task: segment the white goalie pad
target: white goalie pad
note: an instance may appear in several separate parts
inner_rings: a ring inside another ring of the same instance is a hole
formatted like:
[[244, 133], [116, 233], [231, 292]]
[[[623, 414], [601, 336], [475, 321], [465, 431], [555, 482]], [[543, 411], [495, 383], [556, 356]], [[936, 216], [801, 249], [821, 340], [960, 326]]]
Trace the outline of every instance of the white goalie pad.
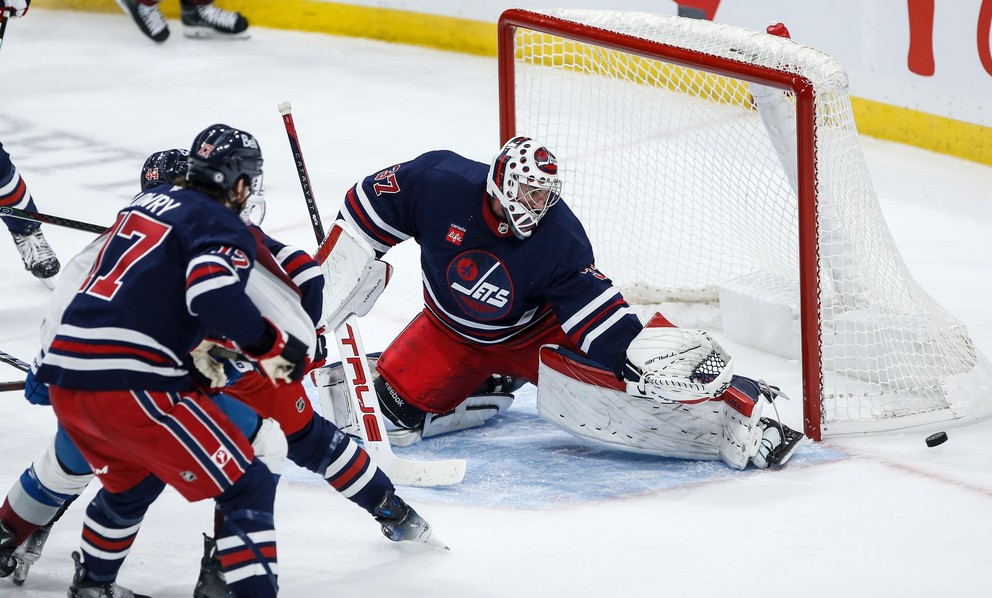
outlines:
[[370, 310], [387, 285], [391, 272], [391, 266], [375, 258], [374, 250], [344, 222], [336, 221], [315, 255], [325, 278], [323, 322], [329, 329], [335, 329], [349, 315], [363, 316]]
[[733, 374], [733, 360], [713, 338], [706, 332], [675, 327], [660, 314], [656, 314], [631, 342], [627, 350], [628, 366], [639, 374], [640, 379], [627, 387], [628, 392], [662, 401], [695, 402], [705, 401], [721, 395], [729, 385]]
[[718, 460], [723, 439], [724, 413], [725, 406], [721, 401], [690, 404], [676, 402], [662, 403], [650, 398], [634, 396], [626, 392], [626, 385], [608, 371], [590, 363], [578, 360], [577, 356], [551, 345], [542, 348], [537, 399], [538, 414], [544, 419], [575, 436], [606, 448], [676, 458], [704, 460]]
[[[354, 436], [359, 436], [358, 419], [348, 395], [348, 391], [345, 382], [345, 372], [340, 361], [317, 369], [311, 372], [311, 379], [317, 389], [321, 403], [322, 416], [333, 423], [345, 433]], [[373, 378], [377, 376], [375, 368], [378, 360], [378, 354], [367, 355], [368, 366]]]

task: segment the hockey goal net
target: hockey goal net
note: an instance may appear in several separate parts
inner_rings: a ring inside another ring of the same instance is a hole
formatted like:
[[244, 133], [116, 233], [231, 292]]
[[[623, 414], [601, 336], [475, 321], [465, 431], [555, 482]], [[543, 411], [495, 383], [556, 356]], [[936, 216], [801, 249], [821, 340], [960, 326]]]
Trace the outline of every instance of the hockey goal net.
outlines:
[[849, 102], [846, 72], [831, 56], [784, 38], [706, 21], [642, 13], [578, 10], [527, 11], [513, 9], [503, 13], [499, 25], [501, 137], [525, 134], [544, 142], [557, 154], [565, 183], [564, 198], [585, 224], [597, 255], [597, 265], [622, 288], [630, 303], [692, 302], [716, 307], [715, 323], [732, 339], [801, 362], [805, 428], [808, 436], [894, 429], [985, 412], [992, 387], [992, 367], [972, 344], [965, 327], [940, 307], [911, 278], [888, 231], [870, 181]]

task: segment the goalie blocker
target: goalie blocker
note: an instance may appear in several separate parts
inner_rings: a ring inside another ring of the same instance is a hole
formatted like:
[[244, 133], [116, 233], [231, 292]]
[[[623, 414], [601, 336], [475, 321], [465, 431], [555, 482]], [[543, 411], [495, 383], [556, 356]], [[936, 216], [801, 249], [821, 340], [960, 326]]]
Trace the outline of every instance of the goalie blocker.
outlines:
[[575, 436], [606, 448], [676, 458], [707, 460], [721, 459], [730, 467], [741, 470], [750, 463], [759, 468], [785, 464], [805, 436], [772, 419], [761, 416], [763, 405], [782, 393], [762, 382], [739, 376], [731, 376], [725, 391], [709, 400], [698, 393], [688, 395], [684, 391], [694, 383], [689, 382], [667, 398], [657, 391], [653, 397], [636, 396], [628, 392], [627, 384], [618, 380], [613, 373], [574, 353], [551, 345], [542, 348], [537, 401], [538, 413], [544, 419]]

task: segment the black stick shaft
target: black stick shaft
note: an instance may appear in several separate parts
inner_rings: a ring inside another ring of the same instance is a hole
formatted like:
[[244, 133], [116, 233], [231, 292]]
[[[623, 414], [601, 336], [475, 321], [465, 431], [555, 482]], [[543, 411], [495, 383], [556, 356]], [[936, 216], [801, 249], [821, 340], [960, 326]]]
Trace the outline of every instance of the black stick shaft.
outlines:
[[0, 216], [10, 217], [69, 228], [94, 233], [100, 234], [106, 231], [107, 227], [74, 220], [66, 218], [10, 207], [0, 206]]
[[318, 245], [324, 241], [325, 234], [319, 213], [316, 206], [311, 183], [304, 160], [290, 106], [288, 102], [283, 102], [279, 107], [287, 134], [305, 199], [313, 228]]
[[27, 372], [31, 369], [29, 364], [13, 356], [2, 351], [0, 351], [0, 362], [2, 362], [12, 366], [24, 372]]

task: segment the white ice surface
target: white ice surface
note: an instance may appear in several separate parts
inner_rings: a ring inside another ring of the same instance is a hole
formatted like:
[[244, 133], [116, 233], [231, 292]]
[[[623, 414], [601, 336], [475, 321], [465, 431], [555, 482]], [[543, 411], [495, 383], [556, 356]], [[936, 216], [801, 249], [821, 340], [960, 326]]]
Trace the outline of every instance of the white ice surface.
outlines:
[[[386, 541], [370, 518], [306, 472], [289, 470], [280, 488], [276, 508], [281, 589], [284, 596], [429, 596], [439, 598], [526, 596], [852, 596], [981, 596], [992, 586], [992, 422], [967, 422], [944, 426], [951, 440], [932, 450], [922, 440], [937, 427], [807, 446], [781, 471], [734, 473], [719, 465], [650, 459], [592, 450], [535, 418], [532, 392], [526, 390], [502, 423], [476, 431], [423, 443], [409, 454], [469, 458], [466, 483], [447, 489], [400, 489], [452, 548], [450, 554]], [[267, 232], [310, 251], [316, 247], [276, 105], [290, 100], [324, 222], [330, 222], [347, 188], [359, 177], [430, 149], [447, 148], [485, 161], [498, 143], [495, 60], [366, 41], [256, 29], [250, 42], [186, 41], [173, 21], [173, 38], [161, 46], [148, 43], [125, 16], [35, 10], [8, 25], [2, 53], [0, 138], [15, 160], [43, 212], [105, 225], [136, 189], [141, 161], [154, 150], [187, 146], [195, 133], [215, 121], [242, 127], [259, 136], [266, 159]], [[992, 168], [866, 138], [862, 140], [883, 209], [910, 270], [941, 304], [966, 323], [979, 349], [992, 353], [992, 249]], [[186, 503], [170, 489], [151, 509], [119, 579], [125, 585], [158, 598], [190, 596], [201, 552], [200, 533], [211, 526], [211, 505]], [[0, 261], [0, 349], [28, 361], [37, 348], [37, 332], [48, 291], [23, 271], [12, 243], [0, 240], [7, 259]], [[55, 430], [51, 410], [29, 405], [15, 392], [0, 394], [0, 492], [13, 482]], [[401, 247], [388, 254], [397, 274], [379, 305], [361, 322], [368, 350], [383, 349], [421, 305], [416, 247]], [[24, 588], [0, 579], [0, 596], [61, 596], [72, 574], [69, 552], [77, 547], [82, 509], [77, 505], [62, 519]], [[730, 344], [739, 365], [799, 395], [797, 364]], [[46, 225], [45, 232], [60, 256], [67, 260], [92, 236]], [[802, 409], [797, 400], [782, 405], [784, 422], [799, 429]], [[0, 364], [0, 380], [17, 380], [18, 371]]]

